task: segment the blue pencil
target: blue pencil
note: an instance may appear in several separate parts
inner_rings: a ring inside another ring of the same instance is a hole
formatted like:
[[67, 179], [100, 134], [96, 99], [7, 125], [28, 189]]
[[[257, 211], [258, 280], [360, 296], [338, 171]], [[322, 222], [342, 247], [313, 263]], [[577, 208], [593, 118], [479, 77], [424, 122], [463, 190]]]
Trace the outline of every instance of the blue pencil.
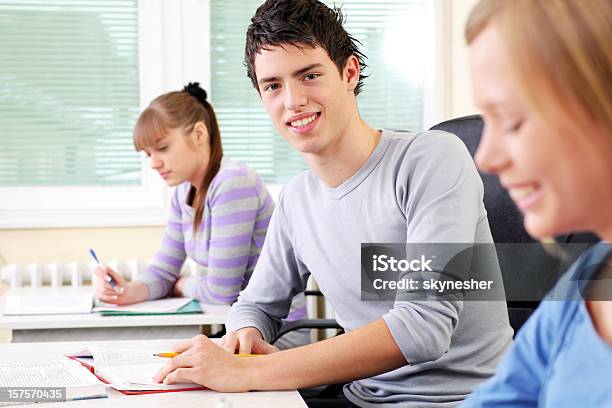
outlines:
[[[106, 279], [105, 277], [106, 280], [116, 292], [120, 293], [119, 294], [123, 292], [123, 288], [119, 287], [116, 282], [111, 276], [107, 274]], [[91, 247], [89, 250], [90, 254], [96, 262], [100, 267], [104, 268], [104, 266], [100, 261], [97, 256], [95, 252]]]

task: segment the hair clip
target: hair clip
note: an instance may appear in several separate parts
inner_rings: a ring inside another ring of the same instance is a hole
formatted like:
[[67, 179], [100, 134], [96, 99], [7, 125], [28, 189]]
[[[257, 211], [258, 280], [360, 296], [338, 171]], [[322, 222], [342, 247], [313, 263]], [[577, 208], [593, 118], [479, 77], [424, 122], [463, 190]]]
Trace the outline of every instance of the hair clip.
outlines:
[[191, 82], [182, 89], [190, 95], [194, 97], [203, 104], [207, 104], [207, 95], [206, 91], [199, 86], [199, 82]]

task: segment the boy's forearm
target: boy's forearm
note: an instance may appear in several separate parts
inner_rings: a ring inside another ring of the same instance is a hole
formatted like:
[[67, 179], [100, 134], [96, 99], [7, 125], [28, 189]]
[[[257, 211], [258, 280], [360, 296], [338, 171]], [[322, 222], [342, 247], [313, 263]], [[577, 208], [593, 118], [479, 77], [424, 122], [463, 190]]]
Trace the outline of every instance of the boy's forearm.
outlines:
[[253, 359], [249, 363], [250, 388], [254, 390], [274, 390], [304, 388], [324, 384], [339, 383], [372, 376], [398, 368], [406, 364], [406, 361], [390, 332], [384, 320], [380, 319], [362, 328], [337, 337], [312, 344]]

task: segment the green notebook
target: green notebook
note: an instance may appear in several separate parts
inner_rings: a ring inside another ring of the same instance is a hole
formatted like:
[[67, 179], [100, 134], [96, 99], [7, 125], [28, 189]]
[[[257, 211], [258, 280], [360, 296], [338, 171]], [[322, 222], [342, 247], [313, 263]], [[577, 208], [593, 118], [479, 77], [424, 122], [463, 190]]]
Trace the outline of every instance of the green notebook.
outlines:
[[199, 304], [196, 300], [192, 300], [192, 301], [178, 309], [174, 311], [168, 312], [143, 312], [117, 311], [99, 311], [98, 313], [103, 316], [127, 316], [150, 315], [168, 315], [187, 314], [191, 314], [204, 313]]

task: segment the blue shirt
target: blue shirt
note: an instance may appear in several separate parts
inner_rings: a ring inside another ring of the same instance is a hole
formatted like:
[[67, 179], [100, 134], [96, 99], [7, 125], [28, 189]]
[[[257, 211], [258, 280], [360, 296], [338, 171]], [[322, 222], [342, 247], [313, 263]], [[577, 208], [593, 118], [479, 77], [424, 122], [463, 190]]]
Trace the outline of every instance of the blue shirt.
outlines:
[[461, 407], [572, 407], [612, 407], [612, 346], [604, 341], [596, 331], [584, 301], [580, 299], [580, 294], [599, 269], [593, 266], [602, 264], [610, 252], [610, 244], [599, 243], [578, 259], [547, 297], [557, 299], [565, 298], [573, 300], [545, 300], [521, 330], [508, 354], [500, 365], [495, 376], [480, 386], [465, 402]]

